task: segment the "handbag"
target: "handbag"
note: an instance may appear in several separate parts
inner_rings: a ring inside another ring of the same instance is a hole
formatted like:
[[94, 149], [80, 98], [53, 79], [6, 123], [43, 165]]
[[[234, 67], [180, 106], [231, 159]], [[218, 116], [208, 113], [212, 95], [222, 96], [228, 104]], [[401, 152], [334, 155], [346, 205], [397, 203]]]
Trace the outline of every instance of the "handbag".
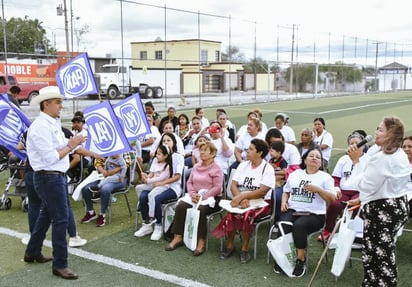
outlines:
[[79, 185], [77, 185], [72, 195], [73, 200], [75, 201], [79, 201], [83, 199], [81, 189], [82, 191], [83, 187], [92, 182], [97, 181], [95, 180], [100, 180], [104, 178], [104, 176], [97, 171], [95, 170], [93, 170], [89, 175], [89, 176], [84, 179]]
[[202, 199], [202, 197], [200, 197], [196, 205], [191, 208], [187, 209], [185, 221], [185, 224], [183, 240], [186, 247], [193, 251], [196, 249], [197, 245], [197, 237], [199, 220], [200, 216], [200, 212], [198, 208]]
[[267, 243], [267, 247], [277, 264], [281, 267], [285, 274], [289, 277], [293, 277], [292, 272], [293, 274], [294, 267], [296, 260], [297, 255], [292, 233], [285, 234], [283, 229], [282, 224], [286, 224], [293, 225], [293, 223], [289, 222], [279, 222], [278, 225], [281, 236], [275, 239], [269, 239]]
[[336, 248], [331, 269], [331, 273], [338, 277], [342, 274], [346, 263], [349, 259], [351, 253], [352, 245], [355, 239], [356, 233], [354, 228], [356, 219], [352, 219], [352, 215], [353, 211], [349, 211], [347, 206], [346, 207], [340, 220], [339, 232], [337, 234], [336, 244]]

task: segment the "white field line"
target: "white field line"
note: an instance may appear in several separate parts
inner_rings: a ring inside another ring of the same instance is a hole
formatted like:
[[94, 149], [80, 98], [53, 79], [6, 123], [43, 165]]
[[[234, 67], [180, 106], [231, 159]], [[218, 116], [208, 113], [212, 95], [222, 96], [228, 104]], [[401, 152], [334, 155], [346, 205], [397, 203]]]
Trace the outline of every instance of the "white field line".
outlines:
[[[382, 103], [378, 103], [368, 104], [360, 106], [355, 106], [346, 108], [330, 110], [319, 112], [306, 112], [289, 110], [287, 111], [277, 111], [279, 112], [283, 112], [287, 114], [315, 114], [313, 115], [322, 114], [327, 114], [336, 112], [353, 110], [367, 108], [367, 107], [380, 106], [389, 105], [399, 103], [411, 102], [412, 100], [408, 99], [404, 99], [406, 100], [393, 101]], [[251, 111], [251, 109], [239, 108], [232, 108], [238, 110]], [[262, 112], [271, 112], [274, 110], [269, 110], [261, 109]]]
[[407, 99], [408, 100], [390, 101], [392, 102], [379, 103], [369, 104], [358, 106], [333, 110], [323, 111], [325, 112], [320, 112], [317, 114], [324, 114], [336, 112], [352, 110], [365, 108], [367, 107], [380, 106], [394, 104], [398, 103], [411, 102], [411, 100]]
[[[68, 250], [70, 254], [89, 260], [104, 264], [128, 271], [140, 274], [146, 276], [151, 277], [158, 280], [162, 280], [168, 282], [181, 286], [188, 286], [208, 287], [210, 286], [199, 282], [188, 279], [183, 278], [151, 269], [134, 265], [117, 259], [79, 249], [69, 247]], [[29, 234], [19, 232], [6, 228], [0, 227], [0, 234], [1, 234], [21, 239], [27, 237]], [[45, 246], [52, 248], [51, 241], [45, 240], [43, 244]]]

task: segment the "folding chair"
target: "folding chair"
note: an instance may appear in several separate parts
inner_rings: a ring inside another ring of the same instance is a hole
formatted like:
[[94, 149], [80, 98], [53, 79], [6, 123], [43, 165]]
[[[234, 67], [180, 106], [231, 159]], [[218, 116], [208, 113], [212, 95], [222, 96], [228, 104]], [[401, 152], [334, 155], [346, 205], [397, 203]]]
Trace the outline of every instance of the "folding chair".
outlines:
[[[162, 227], [163, 231], [165, 229], [166, 219], [166, 212], [167, 208], [171, 207], [175, 207], [179, 198], [174, 198], [176, 199], [170, 199], [162, 202]], [[183, 197], [185, 193], [186, 187], [186, 181], [185, 174], [188, 168], [185, 165], [184, 168], [183, 168], [180, 180], [181, 180], [181, 184], [182, 192], [180, 197]]]
[[[209, 232], [211, 229], [211, 221], [217, 216], [221, 217], [220, 218], [221, 221], [223, 217], [223, 215], [225, 212], [225, 210], [221, 208], [221, 209], [212, 213], [207, 215], [206, 218], [207, 222], [207, 226], [206, 239], [205, 238], [206, 244], [206, 251], [208, 250], [208, 246]], [[227, 183], [226, 183], [224, 179], [222, 184], [223, 186], [223, 194], [222, 198], [226, 198]], [[224, 249], [223, 248], [222, 241], [221, 242], [221, 246], [220, 250]], [[232, 176], [233, 178], [233, 175]]]
[[[135, 175], [134, 171], [136, 168], [136, 163], [137, 159], [134, 153], [130, 152], [132, 155], [131, 157], [132, 161], [129, 167], [126, 175], [127, 177], [127, 183], [125, 187], [118, 189], [114, 189], [111, 193], [107, 210], [109, 214], [108, 219], [108, 223], [111, 223], [112, 215], [112, 209], [113, 197], [117, 195], [123, 195], [125, 199], [127, 207], [129, 212], [129, 216], [132, 216], [132, 214], [129, 201], [127, 195], [130, 190], [130, 189], [134, 187], [134, 175]], [[94, 203], [100, 200], [100, 198], [95, 198], [97, 199], [92, 199]]]
[[257, 218], [254, 223], [255, 226], [253, 235], [254, 239], [254, 259], [256, 259], [257, 255], [257, 251], [258, 231], [260, 226], [264, 224], [269, 224], [269, 226], [275, 225], [274, 224], [276, 209], [276, 198], [275, 189], [272, 189], [272, 197], [271, 195], [272, 201], [271, 212], [270, 214], [260, 218]]
[[[309, 253], [309, 251], [310, 241], [313, 235], [321, 234], [320, 235], [322, 240], [323, 248], [324, 250], [326, 245], [323, 233], [324, 227], [322, 227], [322, 228], [316, 231], [309, 234], [308, 234], [307, 238], [306, 257], [306, 263], [305, 261], [306, 267], [306, 272], [308, 271]], [[278, 229], [277, 225], [282, 224], [293, 225], [293, 223], [288, 221], [280, 221], [275, 223], [271, 228], [269, 232], [269, 239], [274, 239], [273, 234], [276, 234], [277, 237]], [[271, 263], [270, 262], [270, 253], [268, 249], [267, 254], [267, 264]], [[328, 263], [328, 258], [326, 253], [325, 258]]]
[[[256, 259], [257, 257], [257, 250], [258, 232], [261, 225], [265, 224], [269, 224], [269, 226], [273, 225], [274, 223], [275, 218], [276, 202], [276, 198], [274, 189], [272, 189], [272, 208], [271, 213], [265, 216], [256, 219], [254, 223], [253, 242], [254, 249], [253, 258]], [[230, 175], [227, 186], [226, 191], [227, 199], [231, 199], [232, 198], [232, 194], [230, 190], [234, 174], [235, 174], [236, 169], [232, 169]], [[223, 237], [221, 240], [221, 250], [223, 247]]]

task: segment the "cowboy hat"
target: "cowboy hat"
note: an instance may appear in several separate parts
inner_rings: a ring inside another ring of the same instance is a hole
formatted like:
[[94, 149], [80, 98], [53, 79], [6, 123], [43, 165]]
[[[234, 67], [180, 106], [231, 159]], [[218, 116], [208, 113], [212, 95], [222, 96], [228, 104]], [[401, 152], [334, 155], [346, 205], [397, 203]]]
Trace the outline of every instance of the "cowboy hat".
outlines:
[[37, 105], [46, 100], [53, 99], [63, 99], [64, 97], [60, 92], [59, 88], [56, 86], [48, 86], [39, 90], [39, 95], [35, 97], [34, 98], [31, 102], [30, 105]]

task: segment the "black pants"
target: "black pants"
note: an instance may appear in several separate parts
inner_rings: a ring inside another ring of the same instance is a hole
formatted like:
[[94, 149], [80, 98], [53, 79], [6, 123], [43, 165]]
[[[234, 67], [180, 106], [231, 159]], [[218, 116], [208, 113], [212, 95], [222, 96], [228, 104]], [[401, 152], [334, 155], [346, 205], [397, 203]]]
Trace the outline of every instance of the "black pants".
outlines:
[[309, 215], [294, 215], [295, 210], [290, 209], [286, 212], [282, 212], [280, 216], [280, 221], [286, 221], [293, 222], [293, 226], [288, 225], [284, 224], [283, 227], [286, 234], [292, 232], [294, 241], [296, 248], [301, 249], [305, 249], [307, 246], [307, 236], [310, 234], [319, 230], [324, 226], [325, 222], [325, 215], [307, 214]]

